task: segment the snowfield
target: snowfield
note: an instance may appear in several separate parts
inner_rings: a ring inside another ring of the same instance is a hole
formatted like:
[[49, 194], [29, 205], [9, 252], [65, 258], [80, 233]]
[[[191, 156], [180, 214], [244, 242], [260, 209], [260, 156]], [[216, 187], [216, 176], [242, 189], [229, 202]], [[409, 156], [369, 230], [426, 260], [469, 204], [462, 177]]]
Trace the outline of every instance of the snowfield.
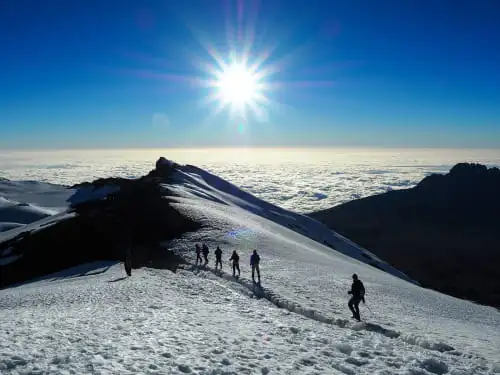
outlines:
[[67, 199], [73, 195], [75, 191], [64, 186], [33, 181], [12, 181], [0, 178], [0, 233], [29, 224], [66, 210], [68, 206]]
[[2, 197], [6, 200], [21, 202], [28, 202], [34, 205], [58, 212], [65, 210], [68, 206], [67, 199], [75, 193], [75, 190], [62, 185], [52, 184], [43, 182], [31, 181], [11, 181], [6, 179], [0, 178], [0, 197]]
[[[126, 278], [121, 264], [95, 263], [79, 266], [42, 279], [0, 291], [0, 374], [183, 374], [455, 374], [500, 374], [500, 314], [497, 310], [421, 288], [400, 272], [367, 251], [310, 218], [287, 211], [260, 200], [215, 176], [195, 167], [183, 166], [175, 174], [174, 185], [165, 185], [165, 195], [180, 212], [203, 223], [203, 229], [163, 245], [181, 254], [194, 264], [194, 243], [206, 242], [211, 250], [209, 267], [184, 266], [175, 273], [165, 270], [145, 268], [133, 271], [131, 278]], [[352, 321], [347, 303], [352, 273], [357, 273], [367, 289], [367, 305], [360, 305], [363, 322]], [[249, 255], [256, 248], [261, 256], [262, 289], [250, 280]], [[228, 260], [233, 250], [239, 251], [242, 276], [239, 280], [232, 277]], [[213, 251], [218, 244], [222, 248], [224, 273], [214, 273]], [[20, 228], [4, 232], [4, 236]]]

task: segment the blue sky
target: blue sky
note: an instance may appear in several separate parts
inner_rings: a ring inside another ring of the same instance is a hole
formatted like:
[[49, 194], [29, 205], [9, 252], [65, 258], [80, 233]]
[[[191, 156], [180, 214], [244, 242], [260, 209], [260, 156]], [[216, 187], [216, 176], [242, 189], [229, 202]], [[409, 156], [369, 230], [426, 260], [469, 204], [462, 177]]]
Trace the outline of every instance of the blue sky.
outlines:
[[[0, 148], [58, 148], [256, 146], [301, 146], [500, 147], [500, 2], [495, 0], [465, 1], [424, 0], [386, 1], [279, 1], [187, 0], [183, 1], [3, 0], [0, 6]], [[256, 111], [247, 106], [245, 112], [230, 113], [231, 104], [214, 116], [218, 101], [207, 103], [203, 99], [217, 91], [202, 85], [213, 76], [199, 67], [204, 64], [218, 65], [209, 52], [214, 50], [228, 64], [241, 58], [247, 49], [249, 64], [268, 51], [260, 72], [273, 71], [260, 81], [267, 86], [261, 93], [269, 100]]]

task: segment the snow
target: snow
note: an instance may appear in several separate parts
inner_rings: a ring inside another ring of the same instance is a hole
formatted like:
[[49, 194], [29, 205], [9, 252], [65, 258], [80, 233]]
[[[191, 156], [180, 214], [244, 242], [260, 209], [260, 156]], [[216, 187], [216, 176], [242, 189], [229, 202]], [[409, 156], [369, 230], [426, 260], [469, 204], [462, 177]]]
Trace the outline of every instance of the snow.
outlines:
[[34, 181], [13, 181], [0, 178], [0, 207], [2, 203], [2, 199], [17, 202], [29, 202], [35, 206], [42, 208], [46, 208], [50, 210], [60, 212], [66, 209], [68, 205], [66, 201], [74, 192], [74, 190], [62, 185], [52, 184]]
[[61, 185], [32, 181], [11, 181], [6, 179], [0, 178], [0, 233], [12, 230], [56, 214], [67, 209], [68, 205], [66, 201], [74, 192], [73, 190]]
[[[281, 231], [283, 226], [294, 230], [286, 232], [285, 241], [289, 241], [288, 235], [295, 236], [293, 240], [304, 236], [296, 236], [296, 232], [311, 238], [315, 240], [314, 245], [318, 242], [334, 246], [337, 251], [349, 256], [349, 259], [354, 258], [364, 262], [368, 260], [375, 264], [380, 268], [399, 277], [410, 280], [407, 276], [380, 259], [370, 252], [337, 233], [330, 230], [323, 224], [311, 218], [285, 210], [259, 199], [214, 175], [193, 166], [186, 166], [179, 172], [177, 180], [179, 184], [177, 192], [180, 196], [189, 198], [200, 197], [216, 203], [222, 203], [234, 208], [244, 208], [243, 214], [246, 215], [250, 212], [268, 219], [263, 222], [265, 226], [272, 226]], [[192, 200], [195, 205], [200, 204], [205, 205], [206, 200]], [[215, 209], [219, 211], [225, 207], [217, 205]], [[241, 210], [237, 210], [241, 217]]]
[[10, 240], [22, 233], [32, 233], [46, 227], [54, 225], [64, 220], [66, 220], [75, 216], [75, 213], [65, 211], [60, 213], [52, 215], [28, 224], [19, 226], [10, 230], [4, 232], [0, 232], [0, 243]]
[[44, 218], [53, 215], [58, 212], [55, 211], [29, 204], [10, 201], [0, 197], [0, 222], [5, 223], [11, 222], [9, 223], [27, 224]]
[[[206, 269], [188, 264], [176, 272], [145, 268], [133, 271], [131, 278], [126, 278], [121, 264], [95, 263], [84, 265], [28, 283], [0, 291], [0, 373], [5, 374], [35, 373], [154, 374], [176, 373], [210, 374], [500, 374], [500, 314], [497, 310], [421, 288], [398, 271], [357, 245], [310, 219], [266, 203], [197, 168], [185, 166], [175, 174], [176, 185], [167, 187], [176, 195], [169, 198], [177, 209], [203, 223], [203, 228], [164, 245], [194, 261], [194, 243], [207, 242], [212, 254], [217, 244], [223, 251], [223, 270], [229, 272], [228, 260], [233, 250], [239, 251], [242, 277], [237, 279], [226, 273], [220, 275], [213, 271], [213, 258]], [[363, 322], [352, 321], [346, 305], [352, 273], [357, 273], [367, 288], [367, 305], [360, 305]], [[249, 280], [249, 255], [255, 247], [261, 256], [262, 289]], [[373, 263], [386, 271], [367, 265]]]
[[255, 298], [251, 289], [216, 276], [212, 272], [190, 267], [174, 273], [150, 269], [134, 270], [132, 278], [125, 278], [122, 266], [108, 263], [97, 263], [74, 268], [33, 283], [1, 291], [1, 313], [3, 325], [0, 334], [0, 371], [5, 374], [26, 373], [159, 373], [237, 374], [270, 373], [342, 373], [346, 374], [391, 373], [440, 374], [444, 373], [461, 374], [486, 373], [493, 370], [486, 360], [457, 353], [451, 354], [427, 349], [371, 331], [320, 323], [284, 308], [278, 309], [265, 298]]
[[97, 188], [92, 185], [79, 187], [72, 196], [68, 198], [68, 202], [72, 205], [74, 205], [90, 201], [103, 199], [110, 194], [118, 192], [121, 189], [117, 186], [109, 185], [105, 185]]
[[23, 226], [23, 224], [10, 222], [0, 222], [0, 232], [8, 231], [9, 230]]

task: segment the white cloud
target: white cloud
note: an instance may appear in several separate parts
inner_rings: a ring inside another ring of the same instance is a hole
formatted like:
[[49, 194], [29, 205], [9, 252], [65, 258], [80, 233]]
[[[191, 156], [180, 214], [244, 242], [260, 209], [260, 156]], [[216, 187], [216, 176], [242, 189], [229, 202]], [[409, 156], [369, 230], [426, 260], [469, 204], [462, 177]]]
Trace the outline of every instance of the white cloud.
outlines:
[[[243, 151], [204, 149], [195, 150], [179, 149], [156, 150], [151, 149], [134, 151], [113, 150], [101, 151], [54, 151], [36, 152], [6, 151], [0, 152], [0, 177], [16, 180], [36, 180], [71, 185], [75, 183], [111, 176], [138, 177], [150, 171], [158, 157], [164, 156], [182, 164], [193, 164], [205, 169], [225, 179], [265, 200], [291, 210], [304, 213], [327, 208], [355, 199], [396, 189], [412, 187], [431, 172], [446, 172], [457, 162], [472, 161], [490, 165], [500, 165], [500, 150], [402, 150], [350, 150], [346, 149], [318, 150], [264, 150], [260, 149]], [[165, 119], [166, 115], [158, 114], [157, 119]]]

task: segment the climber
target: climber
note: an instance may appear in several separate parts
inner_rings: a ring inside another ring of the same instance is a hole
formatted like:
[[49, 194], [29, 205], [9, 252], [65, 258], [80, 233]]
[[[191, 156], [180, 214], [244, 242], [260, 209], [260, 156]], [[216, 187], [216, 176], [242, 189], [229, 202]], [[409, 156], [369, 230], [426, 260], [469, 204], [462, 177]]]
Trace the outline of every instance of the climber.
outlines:
[[364, 297], [365, 293], [365, 289], [363, 284], [356, 274], [352, 274], [353, 281], [351, 289], [348, 294], [352, 295], [348, 303], [349, 308], [353, 314], [353, 318], [360, 321], [359, 303], [361, 302], [365, 303], [365, 299]]
[[207, 265], [208, 263], [208, 259], [209, 249], [208, 247], [204, 242], [202, 246], [202, 251], [205, 261], [204, 265]]
[[238, 272], [238, 277], [240, 276], [239, 257], [239, 256], [236, 251], [233, 251], [231, 258], [228, 260], [232, 261], [233, 277], [237, 276], [236, 275], [236, 269]]
[[222, 250], [221, 250], [218, 245], [214, 253], [216, 257], [215, 271], [216, 270], [217, 270], [219, 264], [222, 272]]
[[124, 267], [128, 276], [130, 277], [131, 276], [132, 264], [132, 258], [131, 251], [130, 247], [128, 247], [125, 253], [124, 263]]
[[250, 263], [252, 270], [252, 279], [255, 284], [255, 270], [257, 273], [258, 279], [258, 283], [259, 285], [261, 281], [260, 274], [260, 270], [259, 266], [260, 262], [260, 257], [257, 252], [258, 251], [254, 250], [252, 256], [251, 254]]
[[198, 244], [195, 245], [196, 259], [196, 265], [198, 265], [198, 261], [200, 265], [202, 264], [201, 251], [201, 246]]

